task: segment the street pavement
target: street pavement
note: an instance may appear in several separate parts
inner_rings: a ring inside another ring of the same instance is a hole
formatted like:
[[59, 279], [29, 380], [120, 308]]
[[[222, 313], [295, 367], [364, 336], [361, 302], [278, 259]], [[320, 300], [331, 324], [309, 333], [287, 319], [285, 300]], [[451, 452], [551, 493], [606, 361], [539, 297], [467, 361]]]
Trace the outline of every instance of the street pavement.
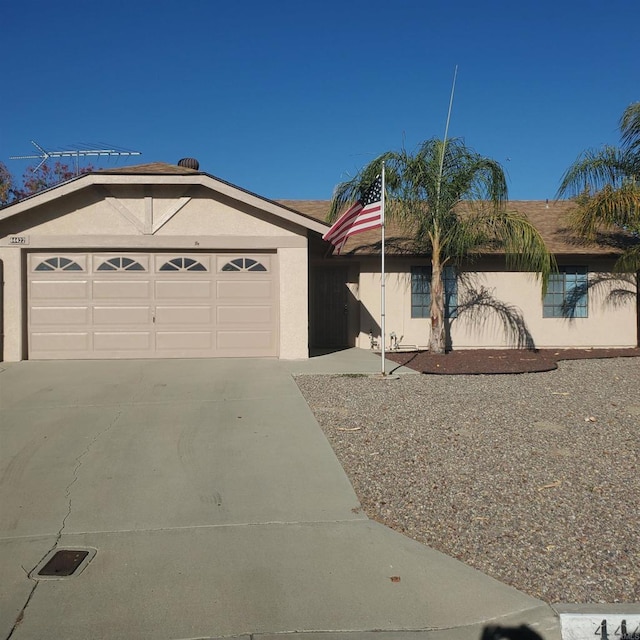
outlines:
[[[303, 634], [317, 640], [392, 640], [478, 639], [486, 624], [528, 625], [548, 640], [560, 638], [559, 618], [551, 607], [365, 517], [355, 493], [297, 387], [292, 373], [379, 373], [380, 358], [367, 351], [352, 350], [296, 362], [248, 359], [83, 361], [0, 363], [0, 637], [13, 640], [129, 638], [163, 640], [252, 636], [267, 640], [280, 634]], [[94, 550], [96, 554], [79, 574], [46, 580], [36, 573], [47, 553], [62, 549]], [[410, 373], [389, 362], [387, 371]]]

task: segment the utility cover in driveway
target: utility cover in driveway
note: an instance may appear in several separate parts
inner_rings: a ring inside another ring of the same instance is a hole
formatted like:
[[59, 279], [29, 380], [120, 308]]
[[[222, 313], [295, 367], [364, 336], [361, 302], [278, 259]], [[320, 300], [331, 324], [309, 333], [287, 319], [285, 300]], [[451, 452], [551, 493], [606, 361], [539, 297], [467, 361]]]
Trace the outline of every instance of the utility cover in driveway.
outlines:
[[51, 552], [41, 561], [32, 574], [32, 577], [36, 579], [59, 578], [69, 577], [81, 573], [96, 554], [96, 549], [58, 549]]

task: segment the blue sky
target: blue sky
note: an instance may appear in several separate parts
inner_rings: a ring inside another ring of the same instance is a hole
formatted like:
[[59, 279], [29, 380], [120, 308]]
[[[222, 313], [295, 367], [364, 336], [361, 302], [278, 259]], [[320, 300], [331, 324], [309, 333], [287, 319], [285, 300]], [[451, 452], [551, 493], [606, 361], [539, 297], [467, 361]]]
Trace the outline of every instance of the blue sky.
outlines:
[[100, 161], [102, 168], [157, 161], [175, 163], [184, 156], [199, 158], [202, 170], [269, 198], [329, 199], [335, 186], [383, 151], [405, 147], [410, 150], [425, 139], [443, 136], [454, 68], [459, 67], [449, 135], [461, 137], [478, 152], [502, 162], [508, 174], [511, 199], [553, 199], [564, 170], [584, 148], [619, 143], [617, 124], [624, 107], [640, 99], [640, 1], [630, 0], [483, 1], [381, 0], [192, 0], [184, 2], [158, 0], [22, 2], [10, 0], [3, 10], [0, 45], [3, 68], [0, 101], [0, 160], [20, 177], [27, 163], [8, 158], [34, 152], [31, 139], [50, 150], [109, 145], [143, 152], [139, 158]]

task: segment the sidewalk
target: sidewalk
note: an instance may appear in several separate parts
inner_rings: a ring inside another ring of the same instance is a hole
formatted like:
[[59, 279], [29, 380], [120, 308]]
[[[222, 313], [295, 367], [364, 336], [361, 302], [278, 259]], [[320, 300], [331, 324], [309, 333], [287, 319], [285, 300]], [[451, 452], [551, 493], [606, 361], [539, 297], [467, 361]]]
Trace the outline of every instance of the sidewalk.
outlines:
[[[294, 375], [306, 374], [329, 375], [378, 375], [382, 373], [381, 358], [379, 353], [369, 350], [354, 348], [350, 348], [341, 350], [319, 353], [305, 360], [281, 361], [282, 365]], [[403, 375], [408, 374], [417, 375], [418, 371], [387, 359], [385, 359], [385, 374]]]

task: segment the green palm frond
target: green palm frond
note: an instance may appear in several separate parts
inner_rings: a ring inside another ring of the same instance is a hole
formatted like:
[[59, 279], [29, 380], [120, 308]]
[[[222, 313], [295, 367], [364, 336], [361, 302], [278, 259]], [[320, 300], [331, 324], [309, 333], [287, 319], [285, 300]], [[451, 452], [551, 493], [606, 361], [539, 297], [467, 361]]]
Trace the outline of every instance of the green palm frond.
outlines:
[[554, 264], [540, 235], [526, 218], [513, 212], [506, 212], [507, 186], [504, 171], [498, 162], [480, 155], [465, 145], [463, 139], [451, 139], [444, 144], [442, 140], [435, 138], [423, 142], [413, 154], [404, 150], [385, 153], [369, 164], [352, 180], [338, 185], [334, 193], [331, 211], [332, 220], [349, 204], [359, 198], [380, 173], [381, 163], [385, 161], [386, 189], [386, 215], [399, 221], [408, 232], [412, 233], [417, 247], [423, 252], [431, 252], [435, 244], [439, 249], [439, 259], [442, 263], [457, 262], [489, 246], [503, 248], [508, 256], [509, 265], [514, 268], [540, 272], [545, 283]]
[[527, 217], [515, 211], [489, 211], [477, 212], [461, 222], [451, 235], [451, 253], [455, 253], [460, 260], [474, 251], [481, 253], [486, 250], [499, 249], [505, 253], [508, 267], [515, 270], [535, 272], [542, 282], [544, 294], [550, 273], [558, 269], [554, 258], [549, 252], [540, 233]]
[[378, 157], [370, 163], [353, 178], [351, 180], [340, 183], [335, 187], [327, 220], [329, 222], [335, 221], [348, 205], [352, 204], [362, 197], [366, 191], [373, 183], [380, 174], [382, 169], [382, 163], [389, 164], [386, 170], [386, 192], [392, 191], [397, 181], [397, 177], [393, 168], [393, 161], [396, 154], [392, 152], [388, 152]]
[[587, 151], [568, 169], [563, 178], [558, 192], [559, 196], [567, 195], [575, 196], [576, 207], [570, 212], [569, 223], [573, 230], [585, 239], [592, 241], [603, 231], [626, 232], [632, 241], [634, 237], [639, 241], [625, 251], [616, 264], [617, 271], [636, 271], [640, 269], [640, 101], [628, 106], [620, 120], [622, 148], [608, 146], [598, 151]]
[[637, 161], [632, 154], [625, 150], [610, 146], [606, 146], [598, 150], [589, 150], [580, 155], [564, 174], [556, 197], [577, 196], [585, 192], [590, 193], [597, 192], [605, 186], [610, 185], [618, 186], [630, 176], [634, 165]]
[[615, 270], [619, 272], [636, 273], [640, 272], [640, 243], [627, 249], [617, 261], [615, 265]]
[[581, 236], [589, 240], [593, 241], [599, 231], [615, 229], [640, 233], [640, 184], [633, 181], [628, 181], [618, 188], [606, 184], [602, 189], [593, 195], [583, 194], [576, 199], [576, 208], [572, 210], [569, 221], [573, 230]]
[[622, 135], [622, 143], [629, 149], [633, 151], [637, 150], [640, 151], [640, 101], [630, 105], [624, 111], [620, 121], [620, 128]]
[[[411, 171], [407, 173], [409, 189], [421, 199], [427, 199], [433, 204], [443, 205], [438, 209], [446, 214], [457, 203], [461, 201], [483, 200], [492, 202], [499, 206], [507, 198], [507, 187], [503, 169], [496, 161], [483, 157], [465, 145], [463, 140], [453, 138], [445, 143], [437, 138], [424, 142], [412, 160]], [[443, 172], [440, 180], [440, 164], [442, 159]]]

